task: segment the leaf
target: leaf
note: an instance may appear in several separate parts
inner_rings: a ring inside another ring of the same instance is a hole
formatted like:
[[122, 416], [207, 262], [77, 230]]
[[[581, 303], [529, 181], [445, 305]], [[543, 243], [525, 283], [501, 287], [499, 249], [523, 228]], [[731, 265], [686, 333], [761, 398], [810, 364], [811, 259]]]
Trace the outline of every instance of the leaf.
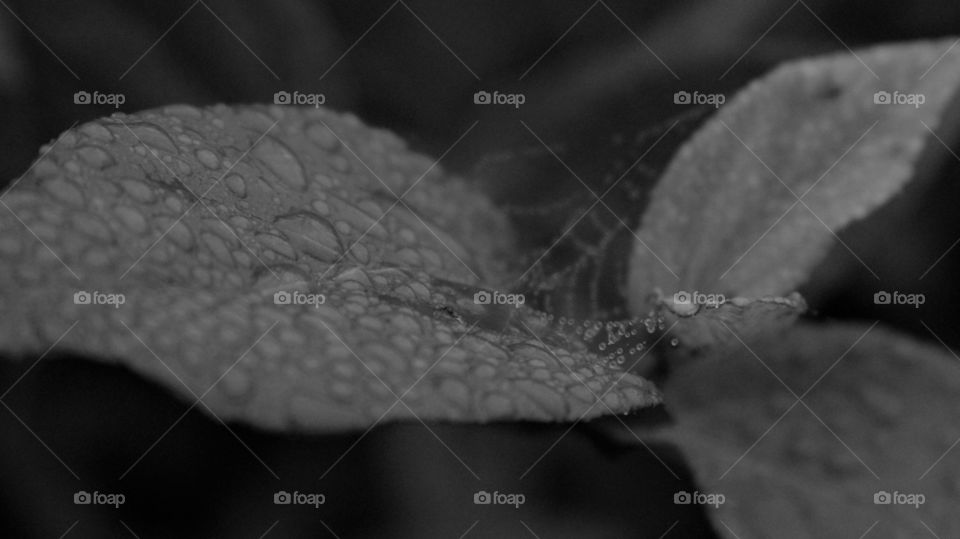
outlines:
[[[830, 247], [841, 227], [865, 216], [898, 192], [910, 179], [921, 152], [954, 95], [960, 79], [960, 49], [952, 47], [954, 38], [939, 41], [879, 46], [851, 54], [845, 53], [787, 63], [743, 90], [679, 150], [652, 194], [652, 202], [642, 221], [632, 256], [629, 286], [632, 312], [644, 312], [648, 293], [657, 288], [669, 294], [681, 289], [747, 297], [780, 296], [795, 290]], [[903, 101], [922, 94], [922, 105], [874, 103], [875, 93], [881, 91]]]
[[672, 339], [676, 339], [678, 350], [667, 353], [671, 362], [685, 359], [687, 355], [693, 354], [721, 352], [723, 347], [739, 345], [737, 338], [729, 331], [732, 326], [742, 333], [744, 338], [758, 336], [790, 326], [806, 311], [807, 306], [800, 294], [794, 293], [786, 297], [769, 296], [755, 299], [736, 297], [715, 306], [708, 306], [692, 303], [676, 304], [672, 297], [658, 299], [658, 312], [664, 319], [664, 324], [670, 327], [669, 334]]
[[[276, 429], [328, 430], [365, 427], [384, 419], [407, 418], [483, 421], [510, 419], [563, 420], [628, 410], [660, 401], [649, 382], [600, 361], [579, 341], [566, 338], [545, 315], [523, 307], [476, 304], [473, 294], [508, 281], [512, 246], [505, 218], [479, 192], [459, 178], [445, 176], [427, 157], [410, 152], [394, 134], [362, 125], [355, 117], [321, 110], [261, 106], [201, 109], [178, 106], [129, 116], [120, 114], [70, 130], [47, 149], [27, 174], [0, 198], [0, 266], [5, 276], [0, 284], [0, 337], [4, 351], [37, 354], [52, 346], [118, 362], [163, 384], [214, 415]], [[599, 395], [607, 407], [594, 406]]]
[[[819, 326], [807, 323], [756, 341], [745, 341], [731, 354], [685, 365], [664, 388], [668, 409], [677, 421], [665, 437], [681, 446], [695, 472], [701, 493], [723, 493], [724, 504], [704, 508], [724, 537], [862, 537], [869, 531], [869, 537], [956, 537], [960, 532], [960, 522], [956, 518], [956, 502], [959, 497], [960, 456], [954, 447], [960, 437], [956, 416], [960, 409], [960, 373], [956, 357], [935, 346], [927, 345], [886, 329], [862, 325]], [[922, 505], [874, 504], [874, 496], [885, 491], [905, 502], [912, 493], [925, 496]]]

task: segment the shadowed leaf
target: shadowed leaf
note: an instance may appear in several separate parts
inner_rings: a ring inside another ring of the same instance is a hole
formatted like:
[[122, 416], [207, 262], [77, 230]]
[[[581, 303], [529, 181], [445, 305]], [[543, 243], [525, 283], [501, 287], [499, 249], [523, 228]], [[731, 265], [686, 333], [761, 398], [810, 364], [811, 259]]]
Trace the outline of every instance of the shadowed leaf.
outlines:
[[[724, 494], [725, 504], [704, 508], [722, 535], [732, 538], [767, 537], [954, 537], [960, 533], [956, 513], [960, 456], [953, 447], [960, 437], [956, 416], [960, 408], [960, 371], [955, 357], [942, 348], [921, 343], [888, 330], [865, 325], [828, 327], [802, 325], [743, 344], [728, 354], [685, 365], [663, 388], [670, 412], [677, 422], [665, 436], [682, 447], [697, 475], [700, 492]], [[890, 495], [891, 504], [874, 503], [885, 500], [883, 492]], [[904, 502], [920, 500], [922, 494], [924, 503], [911, 505]]]

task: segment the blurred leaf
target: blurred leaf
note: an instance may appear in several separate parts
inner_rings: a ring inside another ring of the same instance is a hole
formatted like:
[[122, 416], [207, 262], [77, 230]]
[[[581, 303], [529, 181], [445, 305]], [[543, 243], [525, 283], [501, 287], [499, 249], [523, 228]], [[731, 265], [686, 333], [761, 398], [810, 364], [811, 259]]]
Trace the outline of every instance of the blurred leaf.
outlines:
[[[932, 129], [936, 129], [960, 82], [960, 53], [952, 39], [886, 46], [787, 63], [740, 92], [679, 151], [653, 193], [649, 211], [643, 217], [631, 262], [629, 301], [635, 313], [644, 311], [649, 292], [658, 288], [669, 294], [681, 289], [753, 297], [782, 295], [795, 290], [833, 243], [838, 229], [863, 217], [897, 193], [910, 178]], [[922, 105], [875, 103], [875, 92], [889, 92], [888, 100], [923, 96]]]
[[[727, 537], [864, 537], [956, 537], [960, 532], [956, 515], [960, 455], [952, 451], [960, 436], [956, 416], [960, 409], [960, 379], [956, 357], [937, 347], [928, 345], [888, 330], [865, 325], [829, 326], [802, 325], [743, 344], [731, 353], [684, 366], [664, 389], [669, 410], [677, 422], [665, 436], [682, 447], [697, 475], [700, 492], [724, 494], [725, 504], [705, 507], [717, 530]], [[886, 492], [904, 502], [912, 493], [925, 496], [922, 505], [875, 504], [874, 496]]]
[[460, 179], [444, 175], [430, 158], [410, 152], [396, 135], [362, 125], [355, 117], [316, 109], [220, 106], [205, 110], [176, 106], [134, 115], [116, 115], [67, 132], [44, 152], [29, 172], [0, 198], [0, 264], [6, 277], [0, 285], [0, 337], [5, 352], [38, 354], [52, 346], [122, 363], [176, 391], [218, 417], [240, 419], [262, 427], [325, 430], [367, 427], [380, 419], [409, 418], [485, 421], [504, 419], [572, 420], [659, 402], [651, 383], [598, 360], [580, 340], [568, 339], [544, 314], [522, 307], [475, 304], [474, 293], [507, 282], [513, 251], [507, 220], [482, 196]]

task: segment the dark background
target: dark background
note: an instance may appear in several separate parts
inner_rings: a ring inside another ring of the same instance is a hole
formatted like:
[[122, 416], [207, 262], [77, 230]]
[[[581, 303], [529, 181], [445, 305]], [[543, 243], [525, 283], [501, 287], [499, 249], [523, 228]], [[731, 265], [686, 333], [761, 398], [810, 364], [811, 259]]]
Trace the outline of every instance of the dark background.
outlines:
[[[328, 108], [354, 112], [367, 123], [392, 128], [429, 155], [440, 155], [476, 121], [480, 122], [443, 161], [445, 168], [469, 175], [479, 158], [506, 151], [508, 165], [531, 166], [525, 150], [543, 156], [537, 133], [589, 184], [602, 181], [612, 140], [689, 111], [672, 103], [675, 90], [731, 93], [782, 60], [885, 42], [960, 34], [960, 3], [812, 0], [803, 3], [777, 0], [638, 2], [321, 2], [241, 0], [40, 2], [10, 1], [0, 9], [1, 186], [23, 174], [41, 146], [72, 126], [115, 111], [111, 107], [75, 106], [72, 95], [79, 90], [125, 94], [124, 113], [176, 102], [196, 104], [270, 102], [277, 90], [325, 93]], [[190, 411], [121, 481], [120, 476], [188, 409], [184, 403], [126, 371], [61, 355], [46, 358], [2, 398], [0, 460], [0, 537], [142, 537], [262, 537], [342, 536], [484, 537], [707, 537], [704, 517], [694, 509], [672, 505], [673, 491], [691, 489], [682, 460], [667, 447], [653, 447], [663, 464], [644, 448], [612, 447], [589, 426], [547, 425], [431, 426], [439, 440], [419, 423], [380, 427], [358, 441], [358, 434], [330, 436], [273, 435], [238, 426], [232, 433], [197, 410]], [[843, 250], [837, 250], [804, 290], [818, 319], [881, 319], [921, 338], [960, 345], [954, 306], [960, 298], [950, 278], [960, 267], [960, 249], [951, 250], [922, 281], [919, 276], [960, 237], [955, 159], [945, 149], [924, 165], [930, 177], [842, 237], [881, 277], [880, 289], [925, 293], [927, 302], [919, 312], [909, 307], [877, 309], [871, 300], [879, 284]], [[532, 173], [525, 181], [485, 174], [476, 180], [498, 201], [547, 199], [584, 188], [557, 167]], [[328, 503], [318, 510], [272, 505], [272, 493], [279, 489], [326, 493]], [[471, 493], [481, 489], [525, 493], [528, 502], [519, 509], [473, 505]], [[119, 510], [73, 505], [73, 491], [123, 492], [129, 501]], [[527, 102], [519, 108], [474, 105], [474, 91], [524, 92]], [[36, 358], [0, 363], [0, 389], [7, 390]], [[545, 452], [546, 456], [522, 480], [518, 477]], [[318, 479], [346, 452], [323, 480]]]

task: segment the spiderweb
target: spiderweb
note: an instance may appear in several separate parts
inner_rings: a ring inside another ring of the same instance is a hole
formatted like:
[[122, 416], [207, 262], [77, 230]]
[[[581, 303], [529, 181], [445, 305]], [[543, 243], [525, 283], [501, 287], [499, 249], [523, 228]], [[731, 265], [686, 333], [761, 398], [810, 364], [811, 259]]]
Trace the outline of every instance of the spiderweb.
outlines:
[[591, 348], [604, 361], [621, 365], [640, 355], [655, 334], [664, 330], [663, 319], [651, 312], [646, 317], [632, 316], [626, 309], [626, 285], [629, 257], [637, 227], [649, 201], [650, 193], [677, 148], [707, 117], [711, 109], [695, 109], [629, 136], [615, 135], [604, 141], [567, 141], [551, 146], [539, 145], [487, 155], [474, 166], [473, 177], [512, 186], [496, 203], [508, 214], [519, 237], [521, 250], [528, 254], [518, 263], [518, 278], [511, 291], [525, 294], [527, 305], [543, 313], [545, 321]]
[[548, 322], [577, 337], [606, 361], [622, 364], [642, 350], [654, 333], [663, 330], [663, 321], [652, 312], [646, 317], [632, 317], [626, 307], [626, 284], [629, 258], [638, 225], [649, 201], [650, 192], [678, 147], [706, 118], [712, 109], [695, 109], [628, 136], [617, 134], [604, 141], [565, 141], [551, 146], [539, 145], [487, 155], [474, 166], [473, 177], [514, 186], [496, 202], [510, 217], [525, 256], [519, 263], [519, 276], [511, 291], [523, 293], [529, 306], [543, 312]]
[[567, 142], [549, 147], [539, 146], [485, 156], [474, 168], [474, 177], [491, 178], [519, 186], [497, 203], [510, 217], [520, 237], [521, 249], [528, 253], [519, 265], [522, 273], [513, 288], [527, 295], [528, 304], [556, 316], [609, 320], [627, 317], [625, 291], [627, 265], [636, 230], [648, 202], [650, 192], [678, 146], [695, 130], [708, 114], [706, 110], [697, 109], [643, 130], [632, 136], [615, 135], [597, 147]]

